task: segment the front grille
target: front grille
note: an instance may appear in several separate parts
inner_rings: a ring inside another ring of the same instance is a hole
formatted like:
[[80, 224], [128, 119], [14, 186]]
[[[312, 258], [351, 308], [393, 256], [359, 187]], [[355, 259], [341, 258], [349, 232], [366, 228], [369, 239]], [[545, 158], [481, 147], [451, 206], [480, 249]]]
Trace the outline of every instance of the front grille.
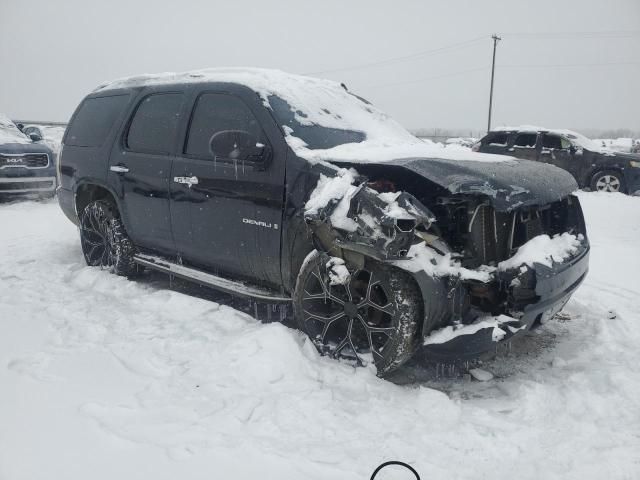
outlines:
[[0, 168], [20, 167], [27, 168], [43, 168], [49, 166], [49, 159], [48, 154], [24, 154], [18, 155], [0, 154]]
[[510, 212], [497, 212], [488, 204], [479, 205], [473, 212], [468, 228], [469, 238], [468, 247], [472, 254], [470, 265], [494, 265], [513, 256], [519, 247], [535, 237], [544, 234], [551, 236], [565, 232], [576, 234], [584, 234], [584, 222], [579, 204], [576, 199], [570, 198], [547, 205], [520, 209]]

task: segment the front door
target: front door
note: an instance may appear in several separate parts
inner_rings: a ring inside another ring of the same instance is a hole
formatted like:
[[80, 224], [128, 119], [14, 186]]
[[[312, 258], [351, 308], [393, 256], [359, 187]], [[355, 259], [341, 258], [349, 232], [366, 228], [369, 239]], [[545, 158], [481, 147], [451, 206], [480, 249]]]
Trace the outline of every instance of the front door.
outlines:
[[542, 148], [540, 154], [541, 161], [552, 164], [570, 172], [577, 178], [580, 173], [579, 168], [579, 164], [576, 160], [574, 152], [571, 151], [571, 142], [558, 134], [545, 133], [542, 140]]
[[111, 153], [109, 172], [109, 182], [121, 200], [123, 215], [128, 234], [136, 245], [171, 254], [175, 252], [171, 229], [169, 206], [169, 183], [175, 147], [177, 129], [183, 108], [184, 94], [180, 92], [151, 93], [143, 97], [134, 111], [132, 119], [122, 133], [122, 142], [117, 144]]
[[[284, 151], [273, 144], [279, 140], [267, 136], [256, 115], [260, 105], [249, 108], [249, 102], [229, 93], [205, 92], [196, 97], [182, 152], [173, 163], [171, 189], [172, 204], [171, 211], [173, 231], [177, 249], [184, 262], [203, 267], [223, 275], [238, 276], [264, 283], [281, 285], [280, 260], [280, 245], [284, 195]], [[212, 140], [230, 132], [241, 132], [262, 150], [262, 154], [257, 156], [220, 155], [212, 146]]]

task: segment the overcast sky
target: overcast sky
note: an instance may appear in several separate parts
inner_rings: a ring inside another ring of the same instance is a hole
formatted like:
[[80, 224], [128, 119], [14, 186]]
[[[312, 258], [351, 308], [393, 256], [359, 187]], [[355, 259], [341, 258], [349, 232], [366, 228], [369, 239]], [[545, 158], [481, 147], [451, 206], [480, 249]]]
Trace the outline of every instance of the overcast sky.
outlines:
[[492, 44], [490, 36], [494, 32], [504, 36], [498, 47], [494, 103], [494, 125], [530, 124], [569, 128], [640, 128], [640, 0], [419, 1], [327, 0], [226, 0], [222, 1], [102, 0], [0, 0], [0, 110], [13, 118], [66, 121], [82, 97], [104, 80], [142, 73], [184, 70], [220, 66], [252, 66], [271, 67], [344, 81], [351, 90], [368, 98], [409, 128], [428, 127], [481, 129], [486, 127]]

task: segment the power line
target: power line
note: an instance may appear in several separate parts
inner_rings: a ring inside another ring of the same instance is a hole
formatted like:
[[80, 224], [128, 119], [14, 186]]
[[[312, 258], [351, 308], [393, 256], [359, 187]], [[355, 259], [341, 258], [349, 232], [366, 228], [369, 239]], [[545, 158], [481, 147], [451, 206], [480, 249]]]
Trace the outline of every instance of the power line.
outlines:
[[374, 67], [377, 66], [395, 63], [443, 52], [453, 50], [474, 44], [486, 39], [486, 36], [482, 36], [454, 44], [433, 49], [414, 53], [409, 55], [394, 57], [374, 62], [364, 63], [347, 67], [336, 68], [332, 69], [304, 73], [307, 75], [313, 75], [330, 73], [348, 71]]
[[536, 39], [569, 39], [600, 38], [628, 38], [636, 36], [640, 36], [640, 31], [636, 30], [624, 30], [622, 31], [592, 31], [570, 32], [520, 32], [504, 33], [503, 36], [508, 37], [512, 37], [512, 39], [525, 39], [529, 38]]
[[628, 65], [640, 65], [640, 62], [601, 62], [599, 63], [590, 63], [560, 64], [532, 64], [510, 65], [498, 65], [498, 68], [554, 68], [577, 67], [607, 66]]
[[[490, 66], [484, 66], [452, 72], [444, 74], [397, 82], [393, 82], [381, 84], [364, 85], [359, 88], [381, 88], [393, 86], [404, 85], [423, 82], [436, 79], [445, 78], [462, 75], [463, 74], [489, 70]], [[599, 66], [632, 65], [640, 65], [640, 62], [607, 62], [605, 63], [573, 64], [542, 64], [520, 65], [496, 65], [496, 69], [507, 68], [553, 68], [576, 67]]]
[[381, 84], [366, 85], [360, 88], [380, 88], [392, 86], [411, 84], [435, 79], [446, 78], [450, 77], [478, 71], [484, 71], [489, 69], [491, 67], [485, 66], [484, 67], [480, 67], [458, 71], [445, 74], [432, 76], [423, 78], [405, 81]]

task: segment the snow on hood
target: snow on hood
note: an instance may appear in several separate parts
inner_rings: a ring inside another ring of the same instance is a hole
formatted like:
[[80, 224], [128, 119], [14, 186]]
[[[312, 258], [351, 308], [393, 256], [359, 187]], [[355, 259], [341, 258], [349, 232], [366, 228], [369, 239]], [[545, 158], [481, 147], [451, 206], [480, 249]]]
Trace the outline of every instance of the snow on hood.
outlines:
[[31, 142], [16, 126], [6, 115], [0, 113], [0, 144], [31, 144]]
[[[285, 134], [286, 141], [297, 155], [310, 161], [340, 160], [357, 162], [380, 161], [411, 157], [423, 157], [490, 162], [506, 162], [509, 157], [471, 152], [454, 148], [450, 149], [438, 144], [416, 138], [397, 122], [365, 100], [351, 93], [342, 85], [333, 81], [286, 73], [278, 70], [251, 68], [216, 68], [180, 73], [149, 74], [125, 78], [106, 83], [97, 88], [95, 92], [113, 89], [179, 83], [217, 82], [239, 84], [250, 88], [259, 94], [264, 104], [273, 111]], [[299, 131], [314, 127], [323, 127], [330, 133], [343, 132], [342, 139], [328, 148], [310, 144]], [[288, 110], [283, 112], [281, 102], [273, 103], [279, 99], [286, 102]]]

